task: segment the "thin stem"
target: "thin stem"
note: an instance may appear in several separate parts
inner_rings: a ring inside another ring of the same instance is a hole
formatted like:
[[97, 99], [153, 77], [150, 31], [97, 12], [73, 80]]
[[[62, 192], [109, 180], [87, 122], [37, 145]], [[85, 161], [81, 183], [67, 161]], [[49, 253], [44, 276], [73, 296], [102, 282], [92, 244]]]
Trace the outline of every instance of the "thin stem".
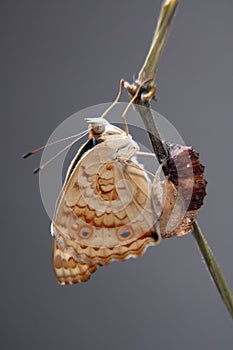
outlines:
[[[135, 85], [128, 85], [128, 89], [131, 95], [131, 99], [135, 97], [133, 95], [139, 86], [143, 85], [143, 82], [147, 81], [148, 83], [142, 86], [145, 90], [149, 89], [149, 93], [147, 90], [147, 95], [150, 95], [150, 91], [156, 91], [154, 82], [159, 60], [168, 37], [171, 24], [176, 8], [178, 4], [178, 0], [166, 0], [162, 6], [159, 18], [150, 48], [144, 63], [138, 75]], [[167, 150], [163, 142], [155, 120], [153, 116], [153, 112], [150, 105], [149, 99], [145, 99], [146, 93], [142, 90], [135, 102], [135, 108], [140, 114], [144, 124], [149, 133], [149, 137], [156, 156], [160, 164], [164, 162], [168, 155]], [[168, 172], [167, 164], [164, 164], [163, 169], [165, 176]]]
[[233, 318], [233, 296], [229, 287], [222, 273], [218, 264], [215, 259], [213, 254], [206, 240], [203, 235], [199, 226], [197, 222], [196, 221], [193, 225], [193, 235], [199, 247], [201, 253], [204, 258], [209, 271], [219, 292], [221, 297], [227, 308], [232, 318]]
[[[167, 151], [159, 133], [158, 128], [154, 119], [150, 104], [150, 99], [145, 100], [143, 97], [144, 92], [152, 91], [151, 89], [156, 86], [154, 82], [157, 69], [158, 63], [160, 57], [168, 36], [171, 23], [173, 17], [179, 0], [166, 0], [162, 6], [159, 19], [150, 49], [144, 64], [138, 76], [136, 83], [132, 85], [127, 84], [131, 99], [139, 84], [145, 81], [151, 80], [150, 84], [144, 85], [135, 102], [135, 108], [139, 113], [144, 123], [149, 135], [154, 151], [159, 163], [163, 163], [163, 161], [166, 157]], [[220, 269], [209, 246], [202, 233], [196, 221], [193, 225], [193, 236], [196, 240], [202, 255], [205, 261], [209, 271], [222, 299], [226, 306], [232, 318], [233, 318], [233, 298], [231, 290], [228, 286], [223, 274]], [[165, 174], [168, 169], [163, 167]]]
[[160, 134], [151, 108], [149, 103], [145, 101], [140, 101], [141, 103], [134, 106], [140, 115], [143, 122], [148, 133], [154, 152], [159, 163], [161, 164], [164, 163], [163, 169], [164, 174], [167, 175], [168, 173], [168, 169], [166, 161], [165, 164], [164, 162], [168, 155], [166, 147], [164, 145]]
[[144, 64], [141, 69], [139, 73], [137, 81], [140, 83], [147, 80], [154, 80], [155, 78], [159, 60], [163, 51], [163, 49], [167, 40], [171, 23], [175, 13], [176, 8], [178, 4], [178, 0], [166, 0], [162, 6], [159, 18], [150, 48]]

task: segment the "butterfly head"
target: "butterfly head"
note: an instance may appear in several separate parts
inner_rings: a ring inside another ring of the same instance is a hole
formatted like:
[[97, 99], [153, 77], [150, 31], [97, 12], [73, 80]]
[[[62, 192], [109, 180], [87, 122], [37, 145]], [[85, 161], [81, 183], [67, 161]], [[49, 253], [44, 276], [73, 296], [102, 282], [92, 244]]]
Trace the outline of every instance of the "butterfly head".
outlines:
[[93, 138], [98, 141], [104, 141], [109, 137], [117, 135], [124, 135], [125, 133], [124, 131], [117, 127], [111, 124], [105, 119], [101, 117], [96, 117], [94, 118], [86, 118], [90, 132], [89, 134], [89, 138]]
[[104, 118], [98, 117], [93, 117], [91, 118], [86, 118], [87, 124], [88, 122], [88, 127], [90, 131], [90, 133], [92, 137], [98, 137], [102, 135], [105, 131], [106, 128], [109, 123]]

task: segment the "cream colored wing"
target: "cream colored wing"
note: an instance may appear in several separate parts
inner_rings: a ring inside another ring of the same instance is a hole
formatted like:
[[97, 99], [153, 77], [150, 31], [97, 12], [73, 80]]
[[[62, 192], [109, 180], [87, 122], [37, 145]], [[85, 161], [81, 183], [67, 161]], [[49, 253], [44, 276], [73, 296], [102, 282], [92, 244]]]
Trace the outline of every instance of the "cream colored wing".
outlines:
[[79, 262], [74, 259], [68, 252], [62, 249], [54, 237], [53, 240], [53, 266], [56, 277], [59, 284], [73, 284], [87, 281], [92, 273], [97, 269], [98, 265], [89, 265], [79, 261]]
[[114, 260], [122, 261], [130, 257], [140, 257], [149, 245], [156, 245], [159, 241], [159, 236], [154, 230], [155, 216], [152, 209], [151, 196], [151, 184], [144, 171], [139, 165], [132, 162], [126, 162], [113, 158], [112, 149], [107, 147], [106, 143], [101, 143], [85, 154], [76, 167], [61, 194], [58, 201], [52, 225], [52, 234], [57, 241], [61, 249], [68, 253], [78, 261], [90, 266], [97, 265], [105, 265]]

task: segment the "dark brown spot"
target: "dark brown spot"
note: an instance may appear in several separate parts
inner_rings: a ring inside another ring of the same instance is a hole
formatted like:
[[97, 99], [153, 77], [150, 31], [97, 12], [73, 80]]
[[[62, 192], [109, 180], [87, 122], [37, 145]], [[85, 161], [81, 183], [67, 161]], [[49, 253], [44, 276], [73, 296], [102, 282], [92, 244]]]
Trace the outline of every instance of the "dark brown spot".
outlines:
[[71, 257], [68, 259], [68, 263], [69, 267], [73, 268], [77, 265], [76, 264], [75, 260]]
[[81, 245], [80, 243], [80, 248], [82, 249], [86, 249], [88, 247], [85, 245]]
[[67, 269], [68, 267], [69, 269], [69, 265], [68, 262], [64, 259], [62, 261], [62, 267]]
[[54, 264], [56, 268], [60, 269], [62, 266], [62, 260], [60, 256], [61, 255], [57, 255], [54, 260]]
[[112, 171], [114, 168], [113, 164], [109, 164], [106, 166], [106, 170]]

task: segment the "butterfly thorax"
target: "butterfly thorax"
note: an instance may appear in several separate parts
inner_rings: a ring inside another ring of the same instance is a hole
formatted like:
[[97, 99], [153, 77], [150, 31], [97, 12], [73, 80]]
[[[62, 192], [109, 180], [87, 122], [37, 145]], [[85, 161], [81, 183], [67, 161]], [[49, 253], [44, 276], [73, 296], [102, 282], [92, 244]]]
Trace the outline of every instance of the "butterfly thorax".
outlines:
[[109, 150], [110, 159], [119, 161], [123, 162], [128, 161], [134, 157], [139, 150], [139, 147], [136, 142], [133, 141], [130, 135], [112, 135], [110, 136], [103, 136], [105, 140], [104, 144]]

